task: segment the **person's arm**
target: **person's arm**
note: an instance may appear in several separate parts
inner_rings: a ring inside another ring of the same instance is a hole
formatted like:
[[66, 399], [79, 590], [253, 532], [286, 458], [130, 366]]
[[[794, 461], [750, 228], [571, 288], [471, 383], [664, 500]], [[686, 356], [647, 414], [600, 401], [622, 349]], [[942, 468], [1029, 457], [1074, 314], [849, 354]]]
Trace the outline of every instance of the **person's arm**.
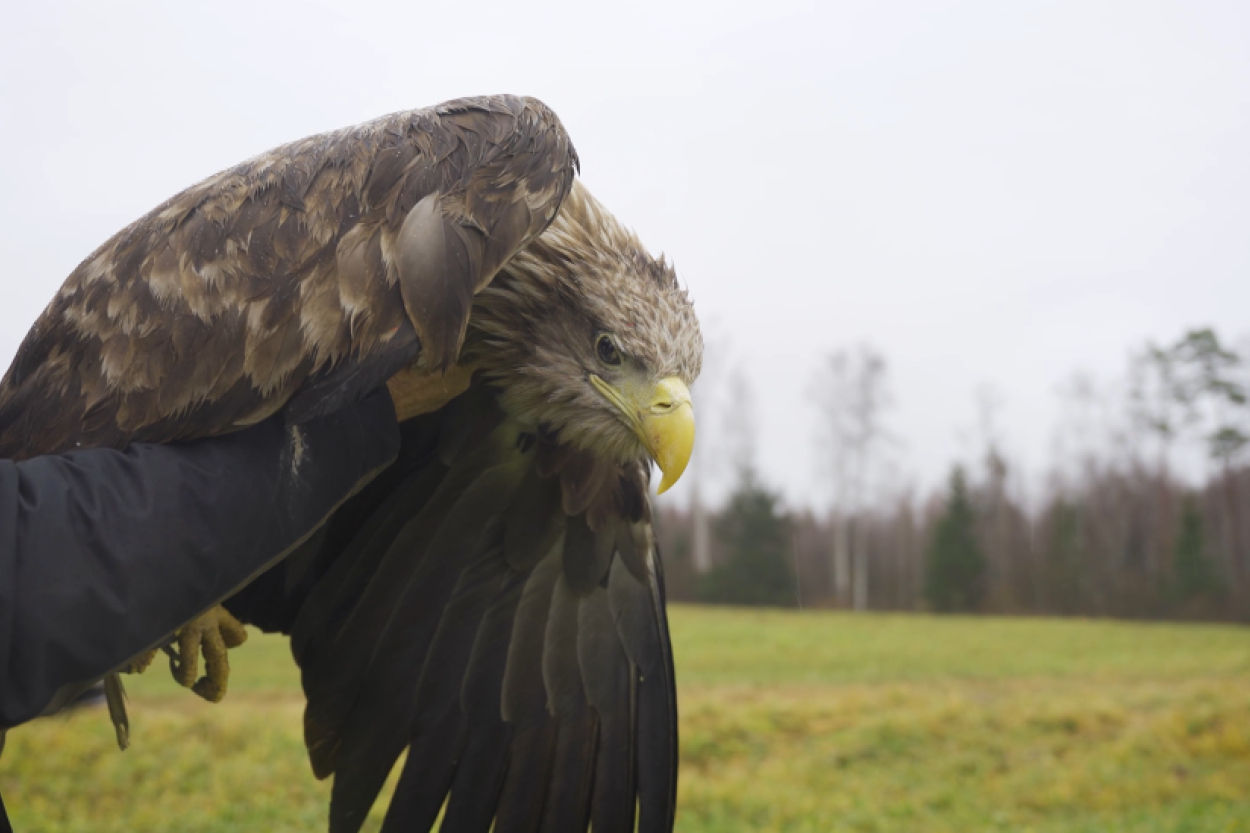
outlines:
[[0, 728], [13, 726], [42, 714], [61, 689], [99, 679], [160, 642], [181, 625], [239, 589], [310, 535], [337, 507], [397, 457], [399, 434], [391, 399], [384, 390], [361, 403], [290, 429], [277, 417], [232, 435], [171, 445], [135, 444], [123, 451], [91, 449], [15, 462], [0, 459]]

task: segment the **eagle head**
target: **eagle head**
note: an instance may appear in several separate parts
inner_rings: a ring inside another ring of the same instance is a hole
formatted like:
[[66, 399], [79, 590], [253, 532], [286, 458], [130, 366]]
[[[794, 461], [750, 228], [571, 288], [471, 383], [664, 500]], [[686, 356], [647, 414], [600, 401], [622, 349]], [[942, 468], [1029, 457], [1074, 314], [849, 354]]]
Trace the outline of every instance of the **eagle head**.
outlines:
[[550, 227], [515, 256], [478, 297], [465, 350], [500, 390], [502, 405], [515, 419], [554, 434], [559, 441], [621, 464], [650, 456], [662, 469], [661, 493], [678, 480], [690, 459], [696, 430], [689, 389], [701, 370], [703, 343], [692, 302], [665, 260], [652, 257], [632, 232], [619, 223], [577, 180]]

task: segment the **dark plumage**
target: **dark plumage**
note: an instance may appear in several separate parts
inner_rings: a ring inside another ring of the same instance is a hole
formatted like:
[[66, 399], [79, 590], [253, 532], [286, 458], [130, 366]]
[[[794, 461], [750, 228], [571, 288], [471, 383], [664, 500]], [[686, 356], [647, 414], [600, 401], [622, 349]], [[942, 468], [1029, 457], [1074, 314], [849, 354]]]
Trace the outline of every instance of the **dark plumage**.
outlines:
[[12, 457], [63, 450], [75, 445], [110, 446], [212, 435], [261, 420], [276, 411], [303, 385], [364, 373], [398, 353], [392, 364], [401, 368], [419, 355], [423, 366], [443, 370], [455, 363], [474, 297], [507, 259], [548, 225], [571, 186], [578, 159], [552, 111], [531, 98], [491, 97], [453, 102], [294, 142], [209, 178], [177, 195], [110, 239], [72, 273], [19, 348], [0, 391], [0, 454]]
[[0, 386], [0, 454], [18, 458], [82, 447], [170, 441], [229, 432], [280, 413], [292, 426], [389, 384], [404, 422], [401, 457], [290, 557], [224, 603], [241, 620], [289, 633], [308, 699], [304, 731], [315, 775], [334, 778], [330, 830], [356, 831], [399, 755], [410, 749], [384, 830], [426, 829], [447, 800], [445, 830], [630, 830], [672, 827], [676, 778], [676, 707], [660, 565], [650, 528], [649, 456], [665, 469], [667, 484], [681, 474], [694, 436], [687, 387], [698, 374], [702, 347], [690, 302], [673, 275], [574, 180], [577, 157], [555, 114], [535, 100], [502, 96], [451, 102], [289, 144], [193, 186], [119, 233], [77, 268], [32, 329]]

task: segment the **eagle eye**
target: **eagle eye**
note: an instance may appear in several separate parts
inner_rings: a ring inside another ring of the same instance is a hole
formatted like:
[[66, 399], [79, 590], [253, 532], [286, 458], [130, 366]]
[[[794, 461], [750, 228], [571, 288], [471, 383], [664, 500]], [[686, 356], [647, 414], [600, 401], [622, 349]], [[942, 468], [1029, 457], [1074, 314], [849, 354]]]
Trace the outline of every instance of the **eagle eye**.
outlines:
[[599, 360], [606, 365], [613, 366], [620, 366], [622, 358], [619, 351], [610, 335], [606, 334], [602, 334], [598, 336], [596, 343], [596, 350]]

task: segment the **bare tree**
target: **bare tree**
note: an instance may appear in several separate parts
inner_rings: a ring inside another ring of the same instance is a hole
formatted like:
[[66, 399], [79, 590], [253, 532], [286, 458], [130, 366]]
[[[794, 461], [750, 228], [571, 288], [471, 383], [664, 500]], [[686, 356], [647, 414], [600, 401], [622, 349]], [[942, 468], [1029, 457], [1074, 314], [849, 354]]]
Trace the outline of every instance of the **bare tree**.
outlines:
[[734, 407], [726, 409], [723, 414], [727, 454], [727, 458], [734, 470], [735, 476], [739, 479], [755, 475], [757, 470], [757, 435], [758, 427], [753, 389], [748, 375], [739, 367], [729, 378], [730, 401], [734, 402]]
[[1119, 400], [1110, 392], [1114, 387], [1086, 372], [1076, 371], [1057, 387], [1056, 392], [1059, 401], [1058, 420], [1053, 429], [1051, 459], [1053, 488], [1061, 492], [1069, 492], [1074, 489], [1125, 442]]
[[1005, 608], [1013, 605], [1012, 597], [1016, 579], [1013, 568], [1012, 536], [1013, 506], [1008, 494], [1008, 464], [1002, 450], [1002, 434], [999, 425], [999, 415], [1006, 402], [1000, 388], [992, 383], [984, 382], [973, 392], [977, 410], [982, 462], [985, 470], [985, 480], [978, 497], [978, 530], [988, 567], [987, 585], [992, 598], [991, 602]]
[[831, 353], [820, 366], [811, 389], [818, 412], [820, 464], [831, 490], [831, 517], [833, 532], [833, 581], [835, 597], [839, 605], [850, 603], [858, 611], [868, 607], [869, 565], [865, 537], [860, 534], [856, 521], [865, 508], [864, 499], [888, 438], [883, 422], [884, 413], [894, 402], [888, 386], [888, 367], [884, 355], [869, 345], [862, 345], [853, 350], [842, 349]]
[[1153, 534], [1147, 536], [1148, 543], [1143, 547], [1144, 565], [1148, 574], [1156, 577], [1167, 573], [1170, 549], [1165, 542], [1171, 541], [1174, 510], [1170, 481], [1172, 470], [1172, 449], [1182, 432], [1191, 425], [1195, 417], [1193, 405], [1186, 400], [1179, 383], [1175, 358], [1171, 351], [1148, 342], [1142, 351], [1131, 357], [1129, 372], [1129, 415], [1137, 428], [1155, 437], [1156, 455], [1154, 481]]

